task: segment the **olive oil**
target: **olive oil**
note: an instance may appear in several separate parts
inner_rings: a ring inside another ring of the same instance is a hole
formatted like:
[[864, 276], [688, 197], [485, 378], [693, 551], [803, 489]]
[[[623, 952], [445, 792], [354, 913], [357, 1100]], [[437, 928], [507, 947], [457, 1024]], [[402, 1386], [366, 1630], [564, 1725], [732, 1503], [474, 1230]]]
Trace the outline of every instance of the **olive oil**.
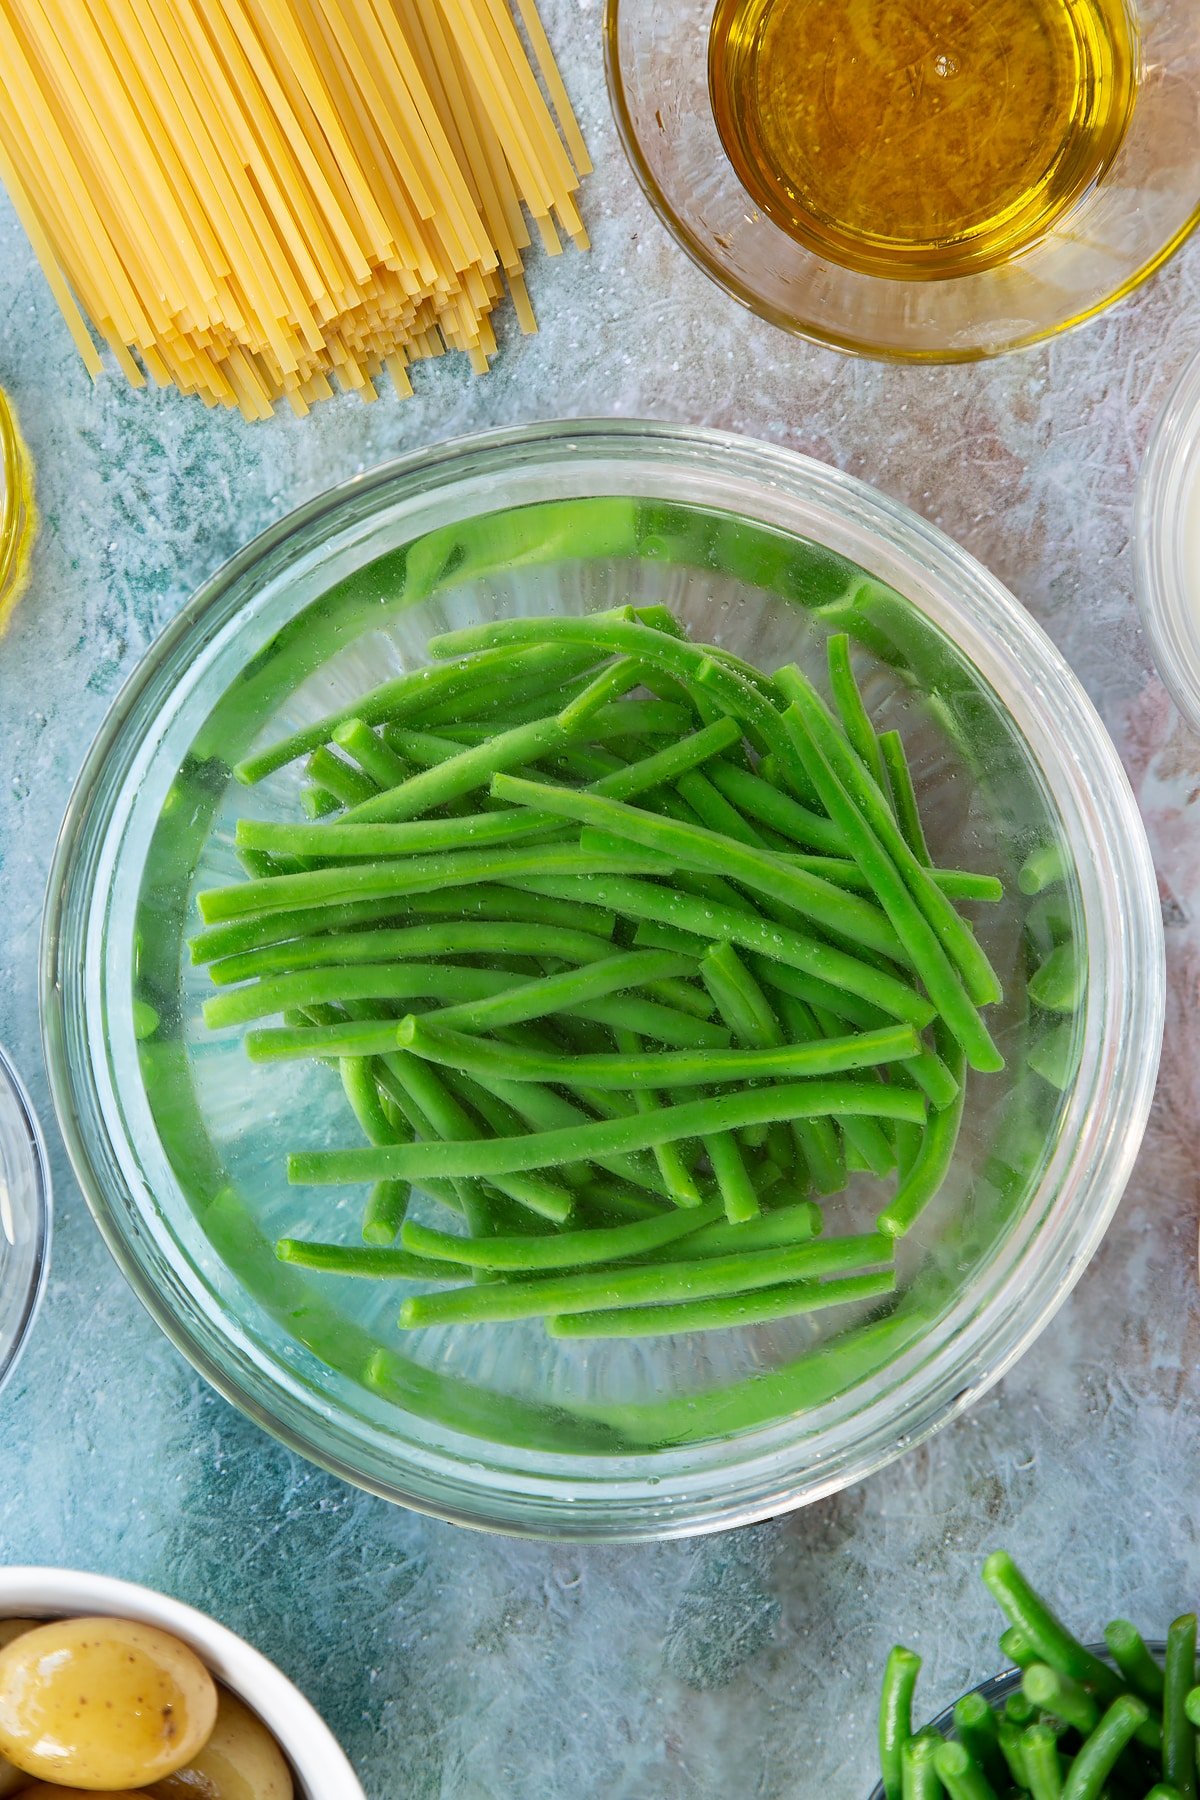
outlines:
[[910, 279], [942, 279], [996, 266], [1037, 240], [1078, 201], [1112, 162], [1129, 122], [1137, 80], [1137, 39], [1123, 0], [718, 0], [710, 40], [710, 85], [715, 117], [726, 152], [753, 201], [790, 235], [816, 253], [854, 271]]

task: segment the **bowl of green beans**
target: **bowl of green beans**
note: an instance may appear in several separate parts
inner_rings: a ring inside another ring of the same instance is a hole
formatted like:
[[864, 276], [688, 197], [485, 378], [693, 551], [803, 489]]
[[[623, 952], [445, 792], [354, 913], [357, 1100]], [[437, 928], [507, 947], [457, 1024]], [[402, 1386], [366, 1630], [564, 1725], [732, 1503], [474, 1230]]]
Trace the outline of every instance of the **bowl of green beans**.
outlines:
[[283, 521], [226, 566], [161, 637], [117, 703], [78, 781], [52, 875], [44, 938], [44, 1034], [60, 1121], [86, 1197], [119, 1263], [161, 1326], [220, 1390], [298, 1450], [377, 1493], [462, 1522], [522, 1533], [631, 1538], [677, 1535], [765, 1517], [863, 1477], [969, 1404], [1032, 1341], [1088, 1261], [1122, 1193], [1149, 1111], [1163, 1011], [1161, 920], [1146, 839], [1115, 753], [1078, 683], [1022, 608], [984, 570], [926, 523], [834, 470], [761, 444], [673, 427], [573, 422], [454, 443], [357, 478]]
[[984, 1564], [983, 1579], [1009, 1621], [999, 1646], [1010, 1667], [966, 1694], [930, 1724], [915, 1731], [912, 1708], [922, 1659], [903, 1645], [893, 1649], [885, 1670], [879, 1716], [879, 1750], [882, 1778], [871, 1800], [1085, 1800], [1128, 1794], [1143, 1800], [1194, 1800], [1200, 1778], [1200, 1697], [1196, 1613], [1181, 1614], [1170, 1626], [1165, 1641], [1147, 1640], [1128, 1619], [1111, 1620], [1100, 1643], [1086, 1644], [1077, 1637], [1031, 1585], [1007, 1552], [998, 1550]]

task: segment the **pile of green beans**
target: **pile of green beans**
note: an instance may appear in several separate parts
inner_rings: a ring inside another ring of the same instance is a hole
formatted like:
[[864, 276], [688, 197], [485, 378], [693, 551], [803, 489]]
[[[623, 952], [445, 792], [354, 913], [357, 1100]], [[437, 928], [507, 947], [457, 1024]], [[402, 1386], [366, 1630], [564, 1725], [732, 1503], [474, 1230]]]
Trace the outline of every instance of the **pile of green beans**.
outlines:
[[1197, 1684], [1197, 1617], [1189, 1612], [1170, 1625], [1161, 1661], [1129, 1621], [1113, 1620], [1104, 1632], [1108, 1656], [1102, 1659], [1073, 1636], [1031, 1586], [1005, 1551], [988, 1557], [982, 1577], [1010, 1624], [999, 1640], [1002, 1653], [1021, 1673], [1020, 1687], [994, 1709], [975, 1691], [954, 1706], [954, 1739], [944, 1739], [933, 1726], [914, 1733], [911, 1709], [921, 1658], [899, 1645], [891, 1652], [884, 1680], [879, 1731], [884, 1800], [1196, 1800], [1200, 1781], [1200, 1688]]
[[[933, 867], [901, 738], [874, 732], [843, 636], [828, 643], [833, 711], [797, 667], [770, 675], [689, 636], [665, 608], [628, 606], [586, 618], [514, 618], [432, 640], [433, 665], [402, 676], [238, 766], [248, 787], [305, 756], [304, 821], [241, 819], [234, 842], [248, 879], [201, 894], [191, 953], [217, 986], [204, 1011], [211, 1029], [239, 1029], [255, 1062], [311, 1057], [336, 1067], [366, 1144], [296, 1152], [288, 1163], [293, 1182], [368, 1184], [361, 1245], [282, 1239], [280, 1259], [331, 1274], [462, 1286], [403, 1299], [403, 1327], [538, 1318], [553, 1337], [636, 1336], [746, 1325], [891, 1293], [896, 1245], [940, 1189], [954, 1153], [970, 1070], [991, 1074], [1004, 1065], [984, 1019], [1001, 986], [961, 906], [1002, 898], [995, 877]], [[823, 1239], [821, 1206], [862, 1172], [889, 1183], [874, 1232]], [[454, 1214], [455, 1230], [434, 1230], [407, 1216], [414, 1185]]]

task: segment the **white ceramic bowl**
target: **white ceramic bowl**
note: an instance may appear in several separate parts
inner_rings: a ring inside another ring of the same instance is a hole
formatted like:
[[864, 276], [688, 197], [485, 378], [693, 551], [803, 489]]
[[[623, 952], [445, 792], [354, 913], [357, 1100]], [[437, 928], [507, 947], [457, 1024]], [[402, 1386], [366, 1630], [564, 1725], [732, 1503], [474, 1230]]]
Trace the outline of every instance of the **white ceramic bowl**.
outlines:
[[2, 1567], [0, 1571], [0, 1617], [53, 1618], [76, 1616], [110, 1616], [134, 1620], [167, 1630], [192, 1648], [224, 1685], [238, 1695], [271, 1731], [291, 1763], [301, 1800], [365, 1800], [365, 1794], [346, 1756], [314, 1708], [276, 1666], [237, 1635], [195, 1609], [145, 1587], [101, 1575], [54, 1568]]

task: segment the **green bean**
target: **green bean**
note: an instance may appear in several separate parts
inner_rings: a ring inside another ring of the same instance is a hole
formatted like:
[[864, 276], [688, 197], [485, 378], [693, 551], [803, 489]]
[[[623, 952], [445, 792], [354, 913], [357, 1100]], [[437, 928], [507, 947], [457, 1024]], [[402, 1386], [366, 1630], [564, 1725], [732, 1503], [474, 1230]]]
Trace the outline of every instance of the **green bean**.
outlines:
[[[247, 1032], [244, 1041], [245, 1051], [252, 1062], [294, 1061], [300, 1059], [368, 1058], [395, 1052], [399, 1047], [399, 1019], [340, 1020], [336, 1023], [315, 1025], [289, 1023], [278, 1027], [255, 1028]], [[295, 1018], [296, 1012], [290, 1008], [286, 1018]]]
[[616, 921], [614, 914], [571, 898], [561, 898], [484, 884], [476, 887], [406, 896], [402, 910], [392, 898], [328, 904], [321, 907], [280, 911], [254, 919], [240, 919], [199, 931], [188, 940], [190, 960], [196, 965], [295, 940], [314, 941], [327, 930], [343, 935], [352, 927], [394, 920], [399, 910], [408, 916], [462, 920], [468, 911], [478, 919], [535, 923], [570, 929], [580, 929], [611, 937]]
[[[658, 979], [688, 973], [689, 961], [670, 952], [632, 951], [591, 962], [580, 969], [570, 969], [514, 986], [488, 999], [465, 998], [440, 1010], [430, 1018], [439, 1026], [476, 1033], [578, 1007], [587, 1002]], [[696, 1020], [690, 1021], [703, 1042], [716, 1028]]]
[[[831, 1262], [831, 1245], [825, 1242], [760, 1253], [748, 1253], [694, 1262], [636, 1265], [459, 1288], [436, 1295], [411, 1297], [401, 1306], [400, 1323], [406, 1329], [443, 1324], [497, 1322], [596, 1311], [608, 1311], [638, 1305], [655, 1308], [677, 1302], [729, 1297], [821, 1273]], [[858, 1267], [879, 1258], [860, 1250]]]
[[1146, 1796], [1146, 1800], [1184, 1800], [1178, 1789], [1165, 1783], [1156, 1783], [1149, 1791]]
[[665, 980], [647, 982], [644, 987], [647, 994], [678, 1011], [685, 1011], [695, 1018], [711, 1023], [714, 1009], [710, 998], [705, 990], [690, 979], [669, 978]]
[[402, 759], [360, 718], [354, 718], [336, 727], [330, 740], [355, 761], [377, 790], [392, 787], [407, 779], [411, 772]]
[[877, 1221], [878, 1229], [898, 1238], [907, 1234], [942, 1187], [951, 1168], [963, 1120], [967, 1085], [960, 1051], [957, 1062], [953, 1060], [958, 1047], [948, 1042], [942, 1047], [952, 1061], [951, 1074], [959, 1083], [957, 1094], [948, 1106], [931, 1112], [926, 1123], [918, 1153], [901, 1180], [896, 1193]]
[[1200, 1686], [1191, 1690], [1187, 1696], [1184, 1705], [1185, 1715], [1193, 1726], [1200, 1727]]
[[1016, 1626], [1010, 1626], [1000, 1635], [999, 1644], [1002, 1654], [1017, 1668], [1023, 1670], [1039, 1659], [1036, 1650], [1022, 1631]]
[[627, 1338], [748, 1327], [840, 1305], [878, 1298], [895, 1291], [895, 1274], [890, 1271], [823, 1282], [808, 1280], [716, 1298], [687, 1301], [673, 1305], [649, 1305], [553, 1315], [546, 1319], [546, 1330], [552, 1338]]
[[340, 810], [342, 804], [333, 793], [320, 786], [309, 784], [302, 791], [300, 797], [302, 809], [310, 819], [318, 819]]
[[444, 1264], [426, 1260], [394, 1248], [355, 1247], [287, 1238], [282, 1238], [275, 1244], [278, 1261], [326, 1273], [378, 1279], [445, 1282], [454, 1278]]
[[565, 646], [539, 644], [516, 652], [506, 646], [435, 668], [423, 667], [401, 675], [343, 709], [297, 731], [265, 751], [244, 760], [233, 770], [239, 781], [251, 786], [301, 755], [329, 742], [338, 726], [358, 716], [367, 725], [421, 715], [443, 696], [458, 696], [494, 672], [507, 677], [538, 667], [548, 672], [573, 673], [596, 658], [584, 659]]
[[824, 753], [824, 747], [810, 731], [808, 716], [797, 709], [789, 709], [784, 722], [793, 729], [828, 808], [853, 840], [856, 859], [870, 877], [881, 902], [897, 930], [932, 1001], [963, 1048], [972, 1066], [984, 1071], [997, 1071], [1005, 1064], [932, 926], [899, 876], [878, 836]]
[[755, 1250], [807, 1241], [821, 1234], [823, 1221], [820, 1207], [811, 1201], [804, 1200], [734, 1225], [725, 1220], [705, 1227], [687, 1238], [685, 1255], [690, 1258], [725, 1254], [740, 1250]]
[[[350, 809], [346, 816], [348, 822], [390, 822], [410, 819], [487, 785], [496, 772], [536, 761], [569, 741], [571, 734], [552, 716], [503, 731], [410, 778], [406, 782]], [[649, 730], [677, 736], [690, 723], [681, 709], [664, 701], [618, 703], [601, 709], [574, 729], [594, 736], [639, 735]]]
[[1075, 1013], [1079, 1008], [1085, 995], [1085, 969], [1074, 942], [1067, 942], [1055, 948], [1040, 965], [1028, 984], [1029, 997], [1042, 1009], [1058, 1013]]
[[720, 1014], [738, 1041], [748, 1047], [768, 1048], [782, 1045], [784, 1038], [778, 1022], [763, 992], [738, 957], [730, 943], [713, 944], [705, 953], [700, 964], [701, 977]]
[[841, 831], [827, 817], [807, 810], [779, 787], [723, 759], [710, 764], [708, 775], [714, 786], [739, 809], [805, 849], [837, 859], [845, 858], [846, 843]]
[[469, 849], [561, 833], [561, 822], [518, 811], [499, 811], [456, 818], [412, 820], [398, 823], [305, 825], [282, 822], [240, 819], [234, 836], [237, 845], [302, 856], [348, 861], [356, 858], [375, 859], [458, 849]]
[[906, 1742], [901, 1751], [901, 1800], [944, 1800], [945, 1790], [936, 1769], [936, 1739], [918, 1735]]
[[759, 828], [749, 821], [713, 784], [706, 773], [693, 771], [676, 781], [676, 791], [691, 811], [696, 822], [709, 830], [752, 848], [761, 850], [770, 848], [768, 841]]
[[794, 968], [824, 984], [821, 991], [836, 996], [839, 991], [878, 1007], [885, 1014], [923, 1028], [934, 1016], [934, 1008], [905, 983], [832, 946], [790, 930], [745, 909], [698, 900], [687, 894], [613, 875], [594, 875], [583, 885], [561, 886], [564, 876], [551, 872], [522, 876], [522, 885], [537, 893], [572, 898], [587, 892], [596, 904], [629, 917], [677, 927], [710, 941], [726, 940]]
[[605, 921], [598, 913], [596, 931], [508, 921], [458, 920], [367, 932], [348, 932], [284, 941], [220, 960], [210, 968], [210, 978], [216, 985], [225, 986], [259, 977], [313, 968], [417, 960], [445, 955], [548, 955], [566, 962], [591, 963], [612, 954], [611, 931], [601, 936]]
[[[198, 898], [202, 920], [209, 924], [269, 911], [313, 908], [329, 904], [390, 897], [396, 900], [426, 889], [441, 889], [495, 880], [510, 881], [548, 874], [606, 875], [612, 872], [612, 861], [596, 859], [571, 846], [546, 845], [535, 848], [496, 848], [485, 851], [462, 851], [398, 860], [320, 868], [292, 875], [270, 877], [201, 893]], [[626, 867], [629, 873], [646, 872], [647, 862], [632, 854]]]
[[1104, 1637], [1109, 1651], [1129, 1690], [1150, 1705], [1161, 1708], [1165, 1685], [1163, 1670], [1148, 1649], [1142, 1636], [1129, 1621], [1115, 1619], [1105, 1629]]
[[620, 658], [603, 668], [573, 700], [557, 714], [560, 725], [567, 731], [571, 731], [588, 720], [599, 707], [622, 697], [642, 682], [642, 666], [635, 658]]
[[1032, 897], [1040, 894], [1050, 887], [1064, 881], [1067, 874], [1066, 853], [1060, 841], [1037, 848], [1026, 860], [1018, 876], [1018, 886], [1022, 894]]
[[832, 1075], [904, 1060], [917, 1040], [910, 1027], [897, 1025], [878, 1032], [766, 1050], [705, 1050], [645, 1053], [635, 1056], [602, 1054], [561, 1057], [467, 1035], [442, 1024], [439, 1017], [410, 1016], [399, 1025], [396, 1042], [425, 1059], [517, 1081], [527, 1080], [566, 1085], [581, 1083], [603, 1089], [669, 1088]]
[[1055, 1731], [1043, 1724], [1033, 1724], [1026, 1729], [1022, 1738], [1022, 1748], [1027, 1781], [1032, 1800], [1062, 1800], [1063, 1789], [1061, 1760]]
[[890, 1653], [884, 1675], [878, 1729], [878, 1746], [885, 1800], [902, 1800], [901, 1756], [904, 1746], [913, 1738], [912, 1703], [917, 1680], [922, 1666], [921, 1660], [913, 1651], [897, 1645]]
[[680, 639], [686, 639], [687, 631], [679, 619], [664, 604], [652, 603], [631, 607], [632, 615], [642, 623]]
[[721, 1048], [727, 1046], [728, 1034], [724, 1028], [706, 1019], [698, 1019], [693, 1012], [684, 1013], [634, 993], [623, 994], [582, 1003], [563, 1016], [565, 1021], [573, 1015], [617, 1029], [635, 1030], [644, 1036], [680, 1049]]
[[931, 867], [932, 860], [926, 840], [904, 745], [899, 732], [892, 729], [879, 735], [878, 744], [898, 825], [912, 853], [923, 866]]
[[393, 1244], [400, 1231], [410, 1200], [411, 1190], [409, 1184], [385, 1179], [372, 1185], [364, 1214], [362, 1236], [365, 1243], [374, 1246], [389, 1246]]
[[962, 1697], [956, 1704], [954, 1710], [955, 1729], [959, 1740], [993, 1783], [1004, 1780], [1005, 1763], [1000, 1751], [997, 1715], [979, 1693], [971, 1693]]
[[[652, 1146], [652, 1154], [667, 1193], [678, 1206], [689, 1210], [702, 1206], [702, 1196], [678, 1143], [667, 1142]], [[640, 1038], [632, 1031], [622, 1028], [613, 1034], [617, 1049], [624, 1056], [640, 1056], [643, 1047]], [[644, 1115], [659, 1111], [662, 1103], [652, 1088], [640, 1088], [633, 1093], [634, 1110]]]
[[1037, 1709], [1024, 1693], [1019, 1690], [1008, 1695], [1005, 1701], [1004, 1715], [1009, 1722], [1017, 1724], [1023, 1729], [1037, 1719]]
[[1102, 1710], [1082, 1685], [1045, 1664], [1036, 1662], [1023, 1672], [1022, 1690], [1034, 1707], [1057, 1716], [1086, 1737], [1097, 1727]]
[[493, 1179], [497, 1175], [647, 1149], [656, 1144], [778, 1119], [860, 1113], [876, 1117], [921, 1120], [924, 1107], [918, 1096], [877, 1083], [832, 1079], [767, 1086], [668, 1107], [651, 1116], [598, 1121], [570, 1128], [529, 1134], [520, 1139], [447, 1141], [381, 1149], [323, 1150], [294, 1153], [289, 1159], [289, 1177], [293, 1182], [318, 1184], [376, 1180], [386, 1177], [419, 1181], [429, 1176]]
[[322, 747], [310, 757], [306, 767], [306, 774], [310, 782], [333, 794], [341, 806], [352, 806], [371, 798], [379, 792], [377, 784], [360, 770], [352, 766], [329, 750]]
[[[789, 851], [780, 859], [828, 883], [858, 894], [873, 894], [871, 883], [857, 864], [847, 859], [805, 854], [795, 855]], [[930, 868], [928, 872], [931, 880], [947, 899], [988, 903], [998, 903], [1003, 897], [1003, 886], [998, 879], [970, 871]]]
[[996, 1792], [981, 1769], [963, 1745], [953, 1742], [944, 1742], [935, 1746], [934, 1761], [937, 1772], [951, 1800], [997, 1800]]
[[610, 831], [633, 844], [699, 870], [725, 876], [781, 902], [829, 932], [887, 956], [898, 956], [898, 937], [877, 908], [799, 869], [790, 869], [770, 853], [739, 844], [708, 829], [654, 816], [624, 803], [595, 795], [552, 787], [501, 773], [492, 780], [493, 797]]
[[403, 1226], [402, 1242], [408, 1252], [440, 1262], [503, 1271], [525, 1272], [532, 1270], [565, 1269], [626, 1260], [683, 1239], [720, 1217], [721, 1207], [715, 1201], [694, 1211], [666, 1213], [634, 1224], [532, 1237], [470, 1239], [434, 1231], [410, 1221]]
[[738, 737], [736, 725], [727, 720], [721, 720], [636, 761], [601, 775], [592, 783], [592, 791], [615, 800], [628, 800], [673, 781], [726, 750]]
[[1007, 1769], [1012, 1784], [1020, 1791], [1024, 1791], [1028, 1786], [1023, 1747], [1023, 1733], [1027, 1726], [1027, 1721], [1017, 1722], [1005, 1715], [998, 1723], [997, 1740], [1003, 1762]]
[[757, 1218], [762, 1210], [754, 1184], [749, 1175], [736, 1137], [731, 1133], [706, 1134], [702, 1141], [722, 1200], [726, 1217], [730, 1223], [744, 1223]]
[[[1063, 1800], [1099, 1800], [1107, 1780], [1125, 1749], [1149, 1716], [1146, 1705], [1132, 1695], [1120, 1695], [1109, 1707], [1100, 1722], [1076, 1755], [1064, 1785]], [[1194, 1789], [1195, 1767], [1193, 1758], [1190, 1772]]]
[[446, 964], [411, 963], [340, 966], [294, 971], [244, 987], [226, 990], [203, 1003], [205, 1024], [213, 1030], [241, 1024], [287, 1010], [354, 999], [371, 999], [405, 1001], [420, 998], [459, 1002], [511, 993], [513, 978], [499, 971]]
[[386, 724], [380, 729], [384, 743], [402, 757], [424, 769], [438, 767], [460, 755], [464, 746], [455, 736], [445, 731], [413, 730]]
[[849, 635], [840, 632], [827, 641], [827, 654], [830, 688], [846, 739], [882, 793], [888, 794], [887, 781], [879, 742], [863, 701], [851, 661]]
[[1196, 1733], [1187, 1711], [1187, 1697], [1196, 1684], [1197, 1617], [1191, 1612], [1175, 1620], [1168, 1629], [1165, 1662], [1163, 1706], [1163, 1774], [1167, 1782], [1179, 1789], [1185, 1800], [1196, 1800], [1197, 1783]]
[[988, 1556], [983, 1568], [983, 1579], [1005, 1616], [1021, 1632], [1040, 1660], [1059, 1673], [1089, 1687], [1105, 1702], [1122, 1692], [1118, 1679], [1107, 1665], [1085, 1648], [1067, 1629], [1029, 1585], [1007, 1552], [998, 1551]]
[[[877, 872], [887, 875], [883, 888], [876, 889], [881, 904], [896, 877], [917, 907], [940, 948], [960, 974], [972, 1001], [980, 1006], [1001, 1000], [1003, 990], [992, 966], [974, 936], [906, 844], [886, 800], [841, 735], [815, 689], [792, 667], [776, 677], [793, 703], [784, 717], [801, 719], [805, 741], [817, 751], [823, 768], [832, 772], [838, 791], [845, 795], [861, 828], [856, 835], [861, 848], [870, 837], [873, 883]], [[824, 800], [828, 782], [819, 780], [810, 760], [806, 765]], [[894, 925], [898, 922], [889, 910]]]

